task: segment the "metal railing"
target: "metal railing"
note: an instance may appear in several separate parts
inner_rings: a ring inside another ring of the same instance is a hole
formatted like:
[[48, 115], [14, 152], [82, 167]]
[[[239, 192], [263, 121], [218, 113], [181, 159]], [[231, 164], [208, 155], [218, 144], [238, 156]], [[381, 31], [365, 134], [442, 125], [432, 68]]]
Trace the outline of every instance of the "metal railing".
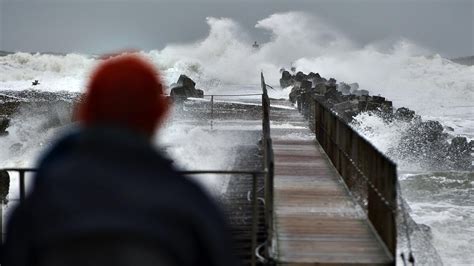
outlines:
[[205, 95], [202, 97], [206, 98], [210, 98], [211, 111], [210, 112], [210, 123], [211, 129], [213, 129], [214, 119], [214, 99], [220, 97], [241, 97], [256, 96], [260, 96], [263, 94], [257, 93], [250, 93], [248, 94], [217, 94]]
[[265, 253], [268, 258], [271, 249], [273, 234], [273, 227], [274, 193], [274, 157], [273, 150], [272, 141], [270, 133], [270, 100], [267, 91], [267, 86], [264, 77], [262, 72], [261, 75], [261, 85], [263, 93], [262, 96], [262, 146], [264, 153], [264, 157], [265, 187], [265, 219], [267, 227], [267, 238], [266, 249]]
[[397, 205], [397, 175], [396, 164], [379, 151], [369, 142], [348, 125], [345, 121], [327, 107], [322, 100], [317, 97], [312, 97], [303, 101], [303, 109], [309, 110], [307, 115], [314, 123], [312, 127], [316, 135], [318, 141], [323, 148], [337, 170], [344, 179], [346, 184], [351, 190], [356, 189], [358, 183], [365, 183], [365, 197], [362, 201], [362, 205], [366, 205], [366, 210], [370, 221], [373, 226], [393, 257], [396, 257], [397, 232], [396, 216], [398, 208]]
[[[248, 175], [252, 177], [252, 182], [251, 191], [248, 193], [253, 196], [249, 197], [251, 204], [252, 208], [251, 225], [251, 250], [253, 251], [251, 255], [251, 265], [256, 265], [258, 253], [257, 252], [258, 242], [257, 244], [258, 224], [258, 198], [257, 196], [258, 192], [257, 181], [257, 177], [266, 175], [266, 171], [242, 170], [229, 171], [221, 170], [193, 170], [189, 171], [179, 171], [180, 174], [187, 175], [219, 174], [224, 175]], [[28, 168], [6, 168], [4, 169], [0, 169], [0, 171], [15, 172], [19, 174], [19, 200], [21, 204], [24, 201], [26, 196], [26, 187], [25, 178], [27, 172], [36, 172], [38, 169]], [[0, 234], [1, 238], [0, 241], [3, 241], [3, 212], [2, 214], [3, 209], [1, 209], [0, 214]]]

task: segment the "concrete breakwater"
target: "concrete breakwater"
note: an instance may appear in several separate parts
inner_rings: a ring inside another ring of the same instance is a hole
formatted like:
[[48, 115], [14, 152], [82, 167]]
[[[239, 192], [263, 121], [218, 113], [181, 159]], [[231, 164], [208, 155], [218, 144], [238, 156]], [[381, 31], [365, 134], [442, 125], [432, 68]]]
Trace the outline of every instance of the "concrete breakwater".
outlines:
[[444, 127], [439, 121], [429, 120], [424, 121], [416, 112], [405, 107], [394, 108], [392, 102], [381, 96], [371, 96], [367, 90], [360, 89], [358, 83], [347, 84], [343, 82], [338, 82], [333, 78], [327, 79], [314, 72], [307, 74], [300, 72], [293, 74], [283, 69], [280, 81], [281, 88], [292, 86], [289, 100], [296, 104], [305, 116], [310, 116], [309, 101], [319, 99], [340, 117], [349, 124], [356, 126], [358, 122], [355, 118], [362, 113], [380, 117], [387, 125], [396, 122], [403, 122], [408, 125], [402, 134], [399, 144], [386, 152], [389, 157], [396, 159], [403, 158], [419, 162], [424, 169], [435, 170], [460, 170], [464, 171], [474, 170], [472, 163], [474, 159], [471, 153], [474, 148], [474, 141], [469, 141], [466, 137], [453, 135], [452, 128]]

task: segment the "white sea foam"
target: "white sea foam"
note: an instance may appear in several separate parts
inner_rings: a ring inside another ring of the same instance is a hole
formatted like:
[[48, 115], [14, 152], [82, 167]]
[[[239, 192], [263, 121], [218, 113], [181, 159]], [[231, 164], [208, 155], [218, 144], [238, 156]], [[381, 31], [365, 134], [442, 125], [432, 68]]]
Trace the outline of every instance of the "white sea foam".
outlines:
[[39, 80], [40, 84], [34, 88], [46, 91], [82, 91], [86, 79], [91, 68], [94, 64], [95, 60], [87, 56], [77, 54], [59, 55], [37, 54], [18, 53], [0, 57], [0, 90], [23, 90], [32, 88], [31, 83], [34, 80]]

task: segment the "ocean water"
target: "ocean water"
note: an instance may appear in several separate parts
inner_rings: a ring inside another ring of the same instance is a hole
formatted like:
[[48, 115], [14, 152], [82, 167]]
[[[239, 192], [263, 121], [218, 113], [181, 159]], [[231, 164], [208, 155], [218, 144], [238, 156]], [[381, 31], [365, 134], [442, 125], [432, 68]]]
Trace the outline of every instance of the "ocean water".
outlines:
[[[258, 50], [251, 47], [253, 41], [246, 36], [246, 29], [241, 27], [238, 22], [227, 18], [208, 18], [209, 34], [194, 43], [170, 44], [161, 50], [145, 51], [140, 53], [150, 59], [161, 71], [164, 82], [170, 86], [183, 73], [191, 77], [206, 94], [259, 93], [260, 71], [265, 73], [266, 81], [276, 89], [269, 92], [276, 98], [286, 98], [289, 91], [279, 89], [280, 69], [293, 67], [304, 72], [318, 72], [325, 77], [332, 77], [347, 83], [358, 82], [361, 89], [366, 89], [373, 95], [381, 95], [393, 101], [395, 108], [404, 106], [416, 111], [423, 120], [436, 120], [454, 130], [449, 132], [450, 136], [463, 136], [474, 140], [474, 67], [456, 64], [427, 49], [401, 37], [392, 43], [385, 40], [362, 46], [355, 43], [335, 28], [316, 17], [300, 12], [277, 13], [261, 20], [255, 26], [265, 34], [270, 34], [271, 40], [267, 43], [263, 43]], [[410, 207], [413, 219], [430, 227], [434, 244], [446, 265], [474, 265], [474, 184], [472, 172], [433, 171], [415, 161], [393, 158], [398, 164], [402, 192]], [[55, 55], [16, 53], [0, 58], [0, 91], [32, 89], [31, 82], [36, 79], [42, 83], [33, 89], [57, 92], [61, 91], [82, 92], [92, 69], [98, 62], [95, 56], [77, 54]], [[38, 155], [64, 128], [58, 127], [37, 130], [41, 123], [49, 118], [25, 112], [16, 116], [12, 121], [11, 134], [7, 137], [0, 138], [0, 167], [15, 166], [33, 166]], [[364, 114], [358, 117], [360, 131], [381, 151], [387, 152], [397, 146], [407, 125], [402, 123], [386, 123], [381, 118]], [[164, 130], [160, 137], [169, 145], [172, 138], [189, 140], [185, 149], [195, 149], [196, 154], [219, 151], [221, 143], [200, 128], [181, 128], [177, 125]], [[182, 148], [177, 148], [172, 154], [185, 167], [193, 167], [190, 158], [195, 154], [186, 154]], [[233, 159], [227, 158], [207, 167], [225, 168]], [[13, 151], [7, 148], [16, 143], [21, 143], [23, 148]], [[205, 135], [202, 142], [193, 141], [196, 137]], [[210, 161], [195, 161], [201, 165]], [[217, 144], [216, 150], [210, 149]]]

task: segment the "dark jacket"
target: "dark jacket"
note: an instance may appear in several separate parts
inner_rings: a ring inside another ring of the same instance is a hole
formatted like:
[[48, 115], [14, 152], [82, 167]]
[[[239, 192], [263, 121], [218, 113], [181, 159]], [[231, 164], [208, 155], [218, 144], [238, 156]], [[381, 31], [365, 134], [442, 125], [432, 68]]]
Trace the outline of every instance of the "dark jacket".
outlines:
[[161, 252], [174, 260], [177, 265], [236, 265], [230, 241], [229, 231], [218, 207], [196, 183], [177, 172], [171, 162], [154, 149], [146, 139], [134, 133], [123, 130], [107, 128], [90, 128], [76, 131], [60, 140], [45, 157], [41, 160], [32, 191], [24, 203], [14, 211], [7, 227], [7, 238], [3, 249], [4, 265], [33, 265], [49, 247], [79, 239], [85, 239], [89, 237], [106, 236], [141, 239], [153, 242]]

